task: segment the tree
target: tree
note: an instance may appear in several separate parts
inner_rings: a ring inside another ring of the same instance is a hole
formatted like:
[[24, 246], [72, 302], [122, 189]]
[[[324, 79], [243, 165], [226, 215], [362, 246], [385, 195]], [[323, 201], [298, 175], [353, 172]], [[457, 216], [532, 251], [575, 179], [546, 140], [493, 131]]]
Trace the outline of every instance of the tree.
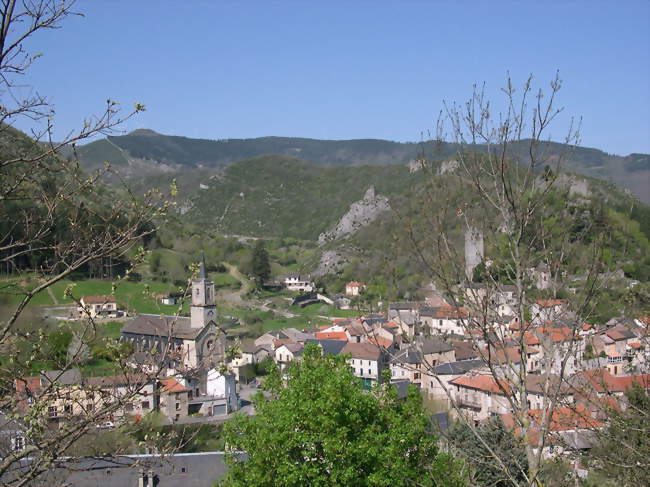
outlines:
[[623, 410], [613, 409], [609, 414], [609, 424], [605, 430], [598, 432], [598, 440], [596, 444], [590, 451], [586, 458], [593, 470], [608, 478], [616, 481], [616, 485], [627, 487], [642, 485], [650, 479], [650, 397], [646, 391], [637, 384], [626, 393], [627, 407]]
[[[562, 173], [564, 159], [579, 142], [579, 126], [570, 121], [563, 154], [549, 156], [548, 128], [562, 111], [555, 103], [562, 84], [557, 75], [546, 90], [534, 88], [532, 76], [517, 90], [509, 78], [504, 90], [503, 112], [497, 113], [482, 89], [476, 89], [466, 104], [446, 104], [438, 124], [434, 147], [454, 147], [457, 151], [444, 164], [433, 154], [422, 157], [425, 186], [413, 189], [410, 205], [398, 215], [405, 226], [399, 228], [398, 245], [411, 249], [413, 257], [455, 310], [465, 339], [483, 362], [481, 372], [493, 386], [491, 411], [471, 409], [466, 399], [435, 373], [434, 364], [424, 362], [426, 380], [436, 382], [445, 390], [451, 408], [468, 429], [509, 485], [542, 485], [540, 475], [544, 450], [554, 438], [550, 420], [560, 408], [576, 408], [572, 395], [566, 393], [581, 365], [585, 344], [580, 328], [598, 315], [598, 304], [610, 281], [601, 275], [611, 269], [604, 249], [616, 247], [622, 259], [639, 249], [613, 243], [614, 238], [628, 238], [609, 232], [610, 220], [594, 218], [590, 200], [576, 191], [572, 177]], [[473, 427], [475, 419], [483, 419], [487, 414], [512, 414], [513, 428], [522, 438], [527, 461], [513, 464], [494, 446], [483, 429]], [[540, 391], [541, 400], [532, 407], [530, 395], [531, 388]], [[548, 313], [539, 299], [547, 298], [558, 304]], [[540, 285], [542, 273], [546, 281]]]
[[251, 270], [258, 288], [261, 288], [271, 275], [271, 271], [268, 252], [267, 251], [263, 240], [257, 240], [252, 252], [251, 263]]
[[387, 384], [379, 386], [370, 393], [363, 391], [358, 379], [354, 377], [343, 356], [323, 356], [316, 345], [306, 345], [301, 361], [293, 363], [286, 371], [286, 381], [276, 367], [264, 382], [269, 399], [260, 393], [254, 400], [257, 416], [249, 417], [240, 415], [225, 425], [224, 436], [228, 448], [248, 453], [246, 462], [230, 461], [230, 469], [222, 485], [229, 486], [255, 485], [260, 486], [340, 486], [463, 485], [457, 465], [445, 455], [438, 453], [435, 437], [431, 435], [429, 422], [422, 408], [419, 392], [412, 390], [404, 401], [398, 400], [394, 388]]
[[[108, 99], [103, 113], [84, 120], [80, 129], [62, 137], [54, 137], [54, 112], [44, 96], [37, 94], [25, 97], [16, 89], [25, 87], [17, 84], [40, 55], [29, 52], [28, 48], [41, 31], [59, 28], [65, 19], [75, 14], [72, 0], [38, 0], [19, 2], [10, 0], [0, 3], [0, 157], [0, 265], [9, 275], [0, 285], [1, 301], [6, 304], [0, 317], [0, 410], [19, 423], [26, 435], [24, 449], [0, 455], [0, 480], [5, 485], [27, 485], [44, 472], [58, 465], [66, 450], [101, 421], [129, 402], [152, 376], [130, 382], [121, 396], [105, 400], [100, 407], [87, 409], [72, 421], [62, 422], [57, 430], [49, 427], [48, 405], [55, 398], [67, 399], [58, 379], [88, 355], [88, 348], [99, 335], [94, 320], [83, 322], [70, 347], [71, 336], [60, 331], [51, 333], [24, 320], [35, 297], [60, 281], [102, 263], [122, 258], [138, 264], [143, 260], [144, 252], [136, 249], [164, 217], [169, 204], [169, 196], [155, 190], [138, 196], [125, 186], [110, 190], [103, 183], [104, 176], [113, 172], [110, 166], [89, 174], [80, 169], [75, 152], [75, 144], [98, 134], [110, 134], [126, 120], [145, 109], [137, 102], [130, 112], [122, 112], [118, 102]], [[34, 394], [23, 379], [42, 363], [54, 364], [57, 371], [52, 380], [45, 382], [38, 394]], [[126, 349], [114, 344], [115, 363], [124, 375], [134, 372], [124, 364]], [[20, 121], [31, 123], [30, 137], [13, 128]], [[64, 294], [78, 304], [80, 298], [70, 286]]]
[[469, 425], [462, 422], [455, 424], [447, 434], [447, 438], [455, 453], [463, 457], [470, 469], [470, 476], [474, 485], [488, 485], [496, 487], [508, 487], [512, 485], [511, 476], [519, 483], [525, 480], [523, 473], [527, 471], [527, 458], [523, 440], [506, 428], [498, 417], [482, 424], [477, 427], [480, 437], [490, 444], [494, 451], [503, 460], [503, 464], [511, 475], [505, 475], [503, 466], [496, 463], [490, 453], [486, 452], [483, 444], [479, 441]]

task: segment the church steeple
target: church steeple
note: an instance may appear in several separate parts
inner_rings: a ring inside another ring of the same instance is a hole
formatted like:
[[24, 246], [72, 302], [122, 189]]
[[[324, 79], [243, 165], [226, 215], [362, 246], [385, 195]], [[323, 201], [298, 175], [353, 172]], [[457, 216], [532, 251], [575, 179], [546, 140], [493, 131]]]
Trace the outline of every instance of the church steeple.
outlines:
[[199, 266], [199, 275], [197, 279], [193, 280], [192, 285], [191, 325], [192, 328], [202, 328], [211, 321], [216, 321], [215, 291], [213, 282], [207, 278], [204, 253]]

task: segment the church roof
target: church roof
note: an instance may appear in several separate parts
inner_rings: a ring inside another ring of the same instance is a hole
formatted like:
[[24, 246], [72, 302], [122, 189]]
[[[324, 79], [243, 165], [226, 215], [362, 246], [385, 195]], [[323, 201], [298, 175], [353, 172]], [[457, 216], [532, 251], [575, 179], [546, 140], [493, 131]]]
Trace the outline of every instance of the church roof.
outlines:
[[149, 314], [141, 314], [136, 317], [122, 329], [122, 333], [167, 337], [195, 340], [204, 328], [192, 328], [190, 317], [165, 316]]

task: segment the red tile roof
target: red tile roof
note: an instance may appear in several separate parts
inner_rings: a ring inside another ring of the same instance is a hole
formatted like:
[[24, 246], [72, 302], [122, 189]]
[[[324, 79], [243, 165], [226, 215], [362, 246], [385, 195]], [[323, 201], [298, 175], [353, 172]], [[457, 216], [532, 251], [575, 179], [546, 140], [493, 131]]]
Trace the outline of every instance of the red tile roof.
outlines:
[[389, 339], [381, 336], [378, 336], [374, 337], [369, 337], [368, 339], [368, 343], [369, 343], [379, 346], [383, 348], [388, 348], [392, 345], [393, 341]]
[[497, 382], [491, 375], [474, 375], [470, 376], [464, 375], [466, 376], [461, 376], [449, 382], [458, 386], [494, 393], [501, 394], [505, 392], [509, 394], [510, 392], [510, 386], [504, 381]]
[[594, 370], [579, 372], [598, 393], [617, 392], [624, 392], [636, 384], [645, 389], [650, 389], [650, 374], [646, 374], [633, 376], [613, 376], [605, 369], [598, 369]]
[[315, 333], [315, 338], [318, 339], [330, 339], [335, 340], [346, 341], [348, 340], [347, 335], [345, 332], [341, 331], [339, 332], [319, 332]]
[[189, 390], [175, 379], [173, 378], [168, 378], [166, 379], [161, 379], [160, 382], [162, 386], [162, 390], [166, 392], [185, 392]]
[[436, 308], [432, 314], [432, 317], [436, 319], [463, 319], [468, 317], [469, 313], [465, 308], [448, 305]]
[[536, 303], [540, 306], [545, 308], [548, 307], [563, 306], [561, 305], [565, 304], [565, 300], [557, 299], [547, 299], [545, 300], [537, 300]]

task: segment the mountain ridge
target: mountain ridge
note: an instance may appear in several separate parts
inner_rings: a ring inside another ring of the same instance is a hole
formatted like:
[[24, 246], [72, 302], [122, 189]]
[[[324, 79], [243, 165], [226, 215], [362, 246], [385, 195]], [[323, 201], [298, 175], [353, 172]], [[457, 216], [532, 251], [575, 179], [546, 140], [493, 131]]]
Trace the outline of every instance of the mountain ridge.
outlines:
[[[335, 166], [382, 166], [407, 164], [423, 156], [437, 160], [448, 158], [457, 152], [459, 148], [456, 144], [431, 141], [415, 142], [399, 142], [380, 139], [356, 139], [334, 140], [272, 136], [243, 139], [199, 139], [181, 136], [160, 134], [150, 129], [138, 129], [128, 134], [119, 136], [110, 136], [77, 148], [81, 164], [86, 168], [100, 167], [108, 161], [118, 168], [123, 167], [128, 176], [135, 177], [158, 172], [182, 171], [199, 168], [223, 168], [237, 161], [272, 154], [296, 157], [318, 165]], [[542, 149], [552, 157], [566, 156], [565, 170], [615, 183], [630, 190], [639, 200], [650, 204], [650, 155], [635, 153], [623, 156], [609, 154], [596, 148], [580, 147], [570, 147], [560, 142], [542, 142]], [[526, 140], [511, 145], [511, 154], [515, 157], [526, 158]], [[485, 147], [477, 144], [476, 151], [484, 151]]]

